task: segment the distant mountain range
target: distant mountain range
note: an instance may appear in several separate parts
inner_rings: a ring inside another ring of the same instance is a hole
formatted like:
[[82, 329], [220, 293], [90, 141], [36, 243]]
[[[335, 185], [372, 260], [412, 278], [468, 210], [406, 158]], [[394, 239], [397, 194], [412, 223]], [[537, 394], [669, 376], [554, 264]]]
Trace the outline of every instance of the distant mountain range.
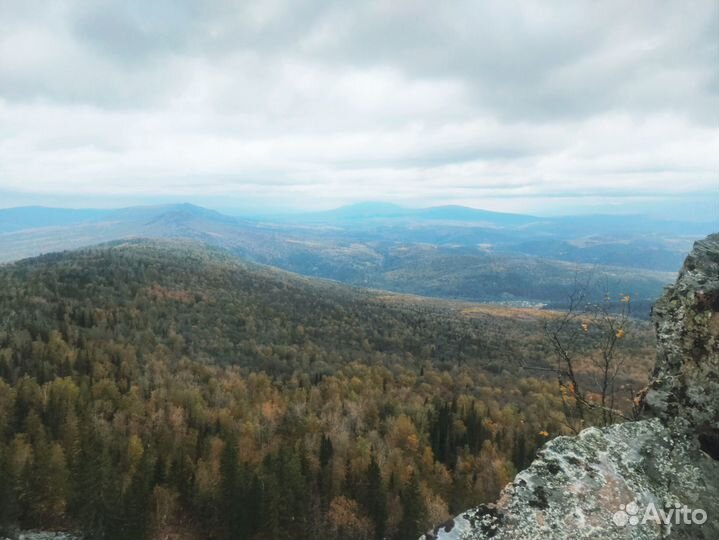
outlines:
[[73, 249], [114, 240], [134, 238], [185, 238], [222, 248], [249, 261], [274, 266], [311, 277], [327, 278], [354, 285], [416, 294], [476, 301], [561, 306], [578, 282], [592, 276], [597, 299], [601, 292], [632, 293], [642, 311], [659, 295], [664, 284], [670, 282], [694, 240], [710, 232], [710, 224], [652, 220], [638, 216], [588, 216], [549, 218], [492, 212], [457, 206], [411, 209], [385, 203], [362, 203], [328, 211], [262, 219], [245, 219], [189, 204], [132, 207], [112, 210], [28, 207], [0, 210], [0, 261], [10, 261], [50, 252]]
[[344, 206], [333, 210], [290, 216], [289, 221], [304, 222], [317, 222], [321, 223], [330, 221], [343, 222], [367, 221], [406, 220], [431, 221], [468, 222], [494, 227], [503, 226], [518, 226], [542, 221], [542, 218], [518, 214], [495, 212], [454, 205], [423, 208], [407, 208], [389, 203], [379, 203], [366, 202]]
[[75, 224], [87, 221], [97, 220], [113, 212], [109, 210], [52, 208], [36, 206], [29, 206], [5, 209], [0, 209], [0, 233], [10, 232], [28, 229]]

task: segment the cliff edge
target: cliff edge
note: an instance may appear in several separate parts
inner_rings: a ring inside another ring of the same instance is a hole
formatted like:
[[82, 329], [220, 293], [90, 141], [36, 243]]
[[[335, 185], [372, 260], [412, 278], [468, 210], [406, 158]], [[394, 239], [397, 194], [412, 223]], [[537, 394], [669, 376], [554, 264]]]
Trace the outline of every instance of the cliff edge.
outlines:
[[650, 384], [643, 401], [644, 419], [599, 429], [590, 427], [575, 437], [558, 437], [545, 445], [533, 463], [506, 487], [495, 504], [485, 505], [469, 510], [423, 536], [422, 540], [558, 540], [671, 539], [714, 540], [719, 538], [719, 233], [695, 243], [676, 281], [655, 304], [653, 315], [657, 336], [657, 360]]

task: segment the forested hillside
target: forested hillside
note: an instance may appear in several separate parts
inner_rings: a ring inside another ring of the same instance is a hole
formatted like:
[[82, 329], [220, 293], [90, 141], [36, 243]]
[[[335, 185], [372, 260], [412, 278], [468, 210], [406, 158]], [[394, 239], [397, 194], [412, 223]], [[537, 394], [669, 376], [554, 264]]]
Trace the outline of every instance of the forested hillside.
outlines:
[[597, 301], [607, 292], [632, 294], [634, 313], [648, 316], [651, 305], [666, 284], [672, 282], [693, 237], [681, 232], [688, 227], [703, 228], [703, 224], [688, 225], [599, 217], [578, 218], [567, 223], [560, 219], [547, 220], [526, 216], [486, 212], [468, 208], [440, 207], [414, 211], [391, 206], [361, 205], [331, 212], [270, 221], [237, 218], [194, 205], [184, 204], [99, 211], [77, 211], [52, 209], [44, 215], [35, 208], [0, 210], [0, 262], [130, 238], [185, 239], [225, 249], [244, 259], [312, 277], [326, 278], [357, 286], [469, 301], [546, 305], [562, 309], [578, 281], [592, 281], [591, 293]]
[[[0, 525], [81, 529], [98, 538], [137, 540], [183, 531], [184, 537], [234, 539], [416, 539], [422, 530], [460, 510], [494, 499], [500, 488], [530, 460], [538, 444], [566, 429], [555, 379], [520, 366], [548, 367], [550, 351], [543, 337], [541, 316], [516, 319], [449, 303], [416, 301], [366, 292], [242, 263], [228, 255], [183, 243], [149, 243], [140, 241], [25, 260], [0, 269]], [[647, 326], [638, 323], [620, 349], [628, 360], [622, 383], [638, 387], [652, 362], [652, 338]]]

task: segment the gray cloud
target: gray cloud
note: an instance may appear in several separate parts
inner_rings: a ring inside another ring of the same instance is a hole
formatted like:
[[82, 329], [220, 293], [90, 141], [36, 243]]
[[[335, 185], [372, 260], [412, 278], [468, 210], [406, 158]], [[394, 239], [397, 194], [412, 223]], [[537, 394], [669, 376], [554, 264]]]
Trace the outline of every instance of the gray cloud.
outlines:
[[716, 183], [717, 114], [719, 110], [719, 4], [715, 1], [609, 1], [375, 2], [271, 0], [240, 4], [228, 0], [52, 2], [0, 0], [0, 191], [51, 194], [85, 193], [129, 196], [133, 193], [203, 195], [205, 191], [248, 197], [276, 196], [278, 189], [295, 190], [295, 204], [332, 204], [367, 198], [393, 198], [401, 202], [472, 201], [472, 193], [500, 197], [610, 194], [620, 196], [675, 193], [678, 185], [693, 193], [711, 191]]

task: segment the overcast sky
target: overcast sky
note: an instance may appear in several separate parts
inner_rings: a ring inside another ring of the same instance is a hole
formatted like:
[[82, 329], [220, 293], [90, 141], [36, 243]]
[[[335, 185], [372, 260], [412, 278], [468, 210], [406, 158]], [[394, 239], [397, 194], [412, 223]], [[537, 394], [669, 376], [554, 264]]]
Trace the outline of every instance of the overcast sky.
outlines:
[[332, 2], [264, 0], [260, 2], [128, 0], [63, 2], [0, 0], [0, 205], [41, 204], [72, 206], [117, 206], [139, 202], [185, 200], [216, 207], [326, 208], [357, 201], [382, 200], [413, 206], [453, 203], [500, 210], [552, 213], [673, 209], [686, 215], [716, 211], [719, 188], [719, 1], [682, 1], [431, 1]]

